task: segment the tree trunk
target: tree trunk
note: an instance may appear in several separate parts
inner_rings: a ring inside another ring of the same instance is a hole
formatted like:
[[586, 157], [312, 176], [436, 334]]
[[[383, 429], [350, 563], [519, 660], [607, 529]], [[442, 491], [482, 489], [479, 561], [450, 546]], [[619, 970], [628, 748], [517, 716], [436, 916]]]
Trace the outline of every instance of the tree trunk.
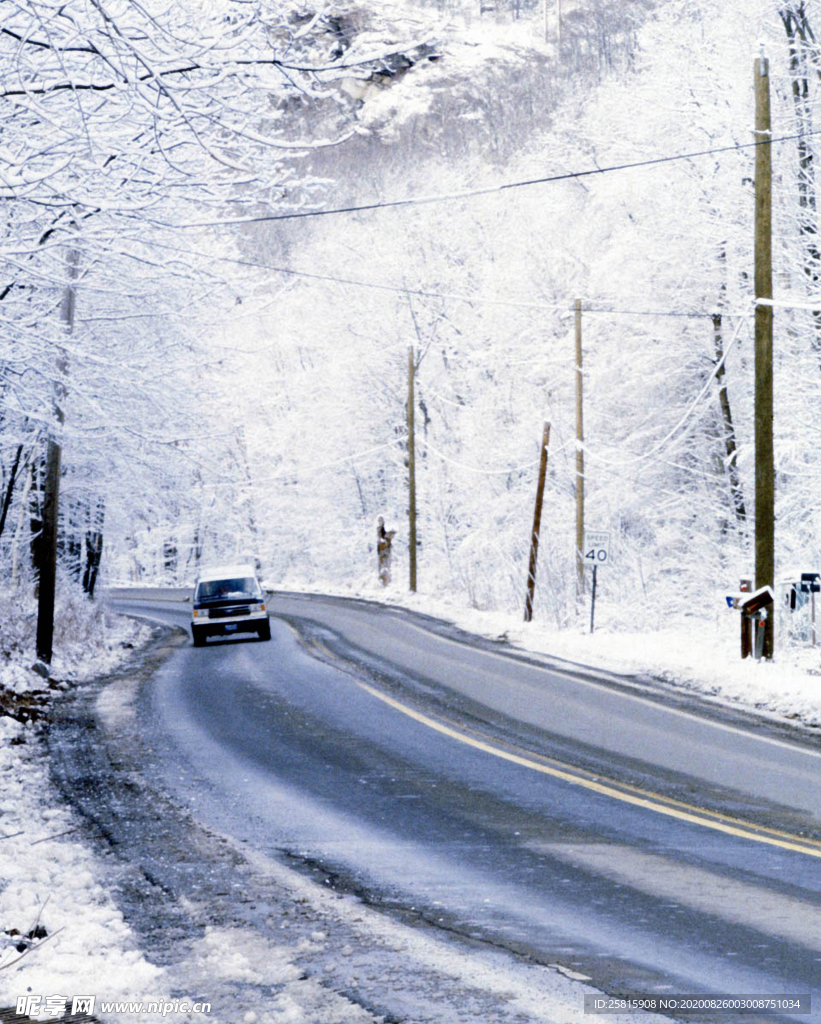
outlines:
[[23, 444], [19, 444], [17, 449], [14, 461], [11, 470], [3, 501], [2, 508], [0, 511], [0, 535], [2, 535], [11, 501], [23, 448]]
[[93, 600], [103, 549], [103, 528], [105, 513], [105, 501], [101, 498], [97, 504], [94, 519], [86, 533], [86, 561], [82, 584], [85, 592], [89, 598]]
[[255, 519], [253, 498], [254, 488], [249, 462], [244, 428], [240, 426], [236, 428], [235, 435], [239, 456], [237, 460], [246, 482], [246, 492], [241, 502], [241, 506], [244, 511], [253, 550], [253, 556], [257, 558], [259, 549], [257, 523]]
[[39, 588], [39, 581], [43, 558], [42, 550], [43, 508], [43, 482], [45, 474], [45, 459], [41, 452], [32, 464], [32, 484], [29, 495], [29, 514], [30, 530], [29, 543], [31, 563], [34, 575], [36, 589]]
[[89, 514], [87, 501], [81, 500], [63, 504], [62, 529], [58, 542], [58, 558], [61, 564], [65, 566], [72, 578], [79, 583], [81, 579], [83, 570], [83, 535]]
[[24, 526], [27, 506], [33, 479], [33, 464], [29, 461], [27, 469], [25, 482], [19, 505], [18, 517], [12, 544], [11, 575], [12, 588], [16, 588], [19, 584], [20, 574], [19, 556], [20, 542]]
[[[817, 205], [812, 144], [813, 126], [809, 92], [808, 50], [815, 45], [815, 37], [809, 22], [804, 0], [781, 9], [780, 14], [788, 39], [793, 102], [798, 130], [797, 146], [799, 162], [798, 185], [798, 216], [799, 232], [803, 245], [803, 271], [810, 294], [817, 295], [821, 280], [821, 252], [818, 246], [816, 215]], [[821, 360], [821, 310], [813, 310], [812, 315], [815, 328], [813, 346]]]
[[176, 580], [176, 576], [178, 560], [178, 550], [175, 541], [168, 540], [163, 543], [163, 566], [165, 574], [173, 581]]
[[[53, 650], [54, 610], [56, 591], [57, 550], [59, 517], [59, 492], [61, 476], [61, 442], [59, 434], [64, 422], [63, 405], [66, 393], [65, 381], [68, 363], [66, 350], [60, 346], [55, 363], [56, 375], [53, 397], [53, 422], [48, 437], [43, 507], [43, 519], [41, 561], [38, 591], [38, 608], [36, 642], [37, 656], [44, 664], [50, 664]], [[74, 329], [76, 292], [75, 285], [78, 269], [78, 251], [74, 248], [68, 252], [67, 263], [68, 280], [65, 287], [61, 315], [66, 334], [70, 335]]]
[[747, 516], [742, 487], [738, 472], [736, 436], [726, 382], [721, 314], [714, 314], [713, 319], [715, 358], [719, 367], [716, 373], [716, 380], [722, 416], [725, 456], [722, 460], [728, 476], [733, 509], [738, 525], [742, 528], [746, 527]]
[[59, 486], [61, 474], [61, 446], [58, 440], [53, 436], [48, 439], [42, 512], [41, 557], [38, 591], [38, 610], [36, 644], [38, 658], [47, 665], [51, 662], [53, 651], [54, 612], [56, 593], [56, 576], [59, 506]]

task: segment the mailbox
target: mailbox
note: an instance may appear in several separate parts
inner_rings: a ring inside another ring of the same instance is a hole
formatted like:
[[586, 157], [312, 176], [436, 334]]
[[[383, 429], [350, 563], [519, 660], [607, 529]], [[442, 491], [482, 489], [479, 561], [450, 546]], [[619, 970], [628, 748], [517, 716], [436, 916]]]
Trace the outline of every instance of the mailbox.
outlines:
[[[763, 641], [763, 625], [768, 616], [768, 610], [774, 605], [774, 592], [770, 586], [764, 586], [751, 593], [751, 586], [746, 590], [744, 585], [747, 581], [742, 580], [741, 592], [725, 596], [728, 607], [740, 610], [741, 640], [741, 657], [745, 658], [755, 653], [755, 657], [760, 657]], [[753, 636], [755, 624], [755, 643]]]
[[743, 596], [738, 605], [743, 614], [752, 615], [763, 613], [774, 603], [774, 594], [771, 586], [765, 586], [757, 590], [748, 596]]

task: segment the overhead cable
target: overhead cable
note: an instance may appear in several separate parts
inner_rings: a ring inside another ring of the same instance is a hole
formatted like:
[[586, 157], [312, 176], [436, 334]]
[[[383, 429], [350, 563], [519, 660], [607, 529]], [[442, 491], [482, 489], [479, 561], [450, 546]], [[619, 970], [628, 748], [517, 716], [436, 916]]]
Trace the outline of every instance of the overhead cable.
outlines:
[[654, 166], [706, 156], [739, 151], [773, 143], [800, 139], [821, 133], [820, 129], [762, 139], [758, 139], [748, 143], [738, 143], [641, 160], [504, 183], [487, 187], [431, 196], [411, 197], [324, 209], [262, 215], [232, 220], [194, 221], [167, 225], [182, 230], [190, 228], [217, 227], [321, 217], [394, 208], [401, 208], [455, 201], [501, 193], [511, 190], [628, 170]]

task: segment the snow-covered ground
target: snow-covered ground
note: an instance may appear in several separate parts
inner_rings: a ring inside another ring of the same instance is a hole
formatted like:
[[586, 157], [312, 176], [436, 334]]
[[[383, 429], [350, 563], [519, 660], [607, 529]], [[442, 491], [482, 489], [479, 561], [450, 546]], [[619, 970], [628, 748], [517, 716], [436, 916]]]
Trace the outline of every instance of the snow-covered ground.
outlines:
[[[88, 845], [71, 836], [81, 828], [76, 816], [50, 791], [47, 764], [40, 739], [7, 716], [0, 718], [0, 841], [3, 847], [0, 874], [0, 926], [3, 932], [0, 954], [0, 1006], [15, 1008], [20, 997], [41, 995], [41, 1010], [48, 1011], [47, 999], [66, 997], [69, 1011], [73, 997], [98, 993], [112, 999], [130, 998], [136, 993], [168, 993], [160, 971], [144, 960], [107, 889], [100, 881], [101, 869]], [[44, 1014], [36, 1019], [55, 1019]]]
[[167, 995], [168, 987], [158, 970], [141, 954], [104, 882], [104, 872], [94, 853], [77, 835], [83, 825], [51, 789], [43, 734], [36, 722], [17, 720], [28, 716], [33, 700], [36, 714], [47, 710], [48, 695], [112, 670], [149, 636], [149, 627], [123, 618], [108, 618], [74, 605], [61, 608], [64, 619], [77, 629], [73, 641], [58, 644], [48, 681], [30, 667], [34, 659], [24, 651], [25, 610], [16, 621], [10, 613], [13, 640], [0, 668], [0, 688], [7, 713], [0, 716], [0, 1007], [17, 1008], [19, 997], [40, 996], [41, 1014], [31, 1013], [35, 1019], [56, 1019], [49, 1007], [61, 1009], [64, 996], [70, 1012], [72, 997], [100, 993], [111, 999], [133, 998], [135, 992]]

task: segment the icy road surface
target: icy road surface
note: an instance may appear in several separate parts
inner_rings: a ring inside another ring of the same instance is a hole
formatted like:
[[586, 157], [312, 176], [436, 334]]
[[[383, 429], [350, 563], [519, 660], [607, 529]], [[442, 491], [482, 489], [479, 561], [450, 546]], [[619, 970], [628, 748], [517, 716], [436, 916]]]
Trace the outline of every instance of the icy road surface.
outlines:
[[[217, 641], [200, 650], [186, 644], [136, 677], [122, 677], [55, 731], [64, 787], [110, 837], [133, 873], [122, 892], [128, 916], [155, 956], [193, 978], [218, 930], [270, 944], [295, 927], [303, 974], [289, 980], [395, 1021], [581, 1020], [582, 993], [595, 987], [613, 993], [806, 993], [815, 990], [821, 953], [821, 856], [818, 745], [737, 715], [705, 721], [669, 694], [605, 683], [463, 643], [463, 636], [422, 618], [364, 604], [281, 596], [274, 599], [273, 642]], [[253, 978], [220, 980], [218, 971], [196, 989], [202, 999], [228, 984], [226, 997], [258, 1011], [265, 985]], [[188, 606], [130, 599], [116, 607], [185, 626]], [[95, 715], [105, 743], [80, 743]]]

